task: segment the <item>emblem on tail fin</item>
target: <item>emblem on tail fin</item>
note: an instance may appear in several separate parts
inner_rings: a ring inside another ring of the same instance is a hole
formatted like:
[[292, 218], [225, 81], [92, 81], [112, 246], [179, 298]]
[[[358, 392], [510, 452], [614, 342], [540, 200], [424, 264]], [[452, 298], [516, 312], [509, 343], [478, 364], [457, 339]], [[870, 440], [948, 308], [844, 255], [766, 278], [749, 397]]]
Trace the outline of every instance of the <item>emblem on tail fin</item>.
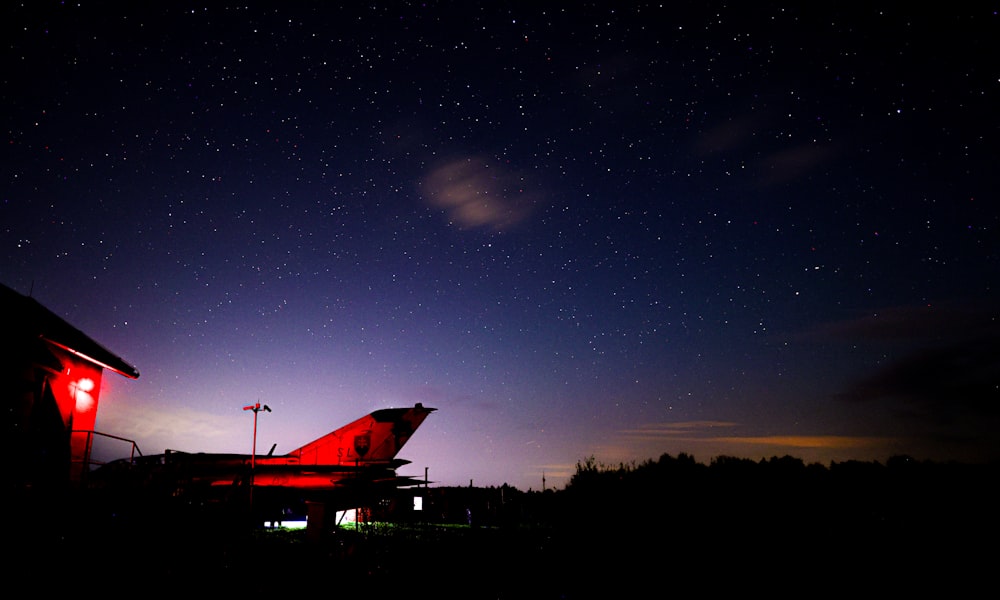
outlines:
[[354, 449], [358, 456], [364, 458], [370, 448], [371, 442], [371, 434], [369, 432], [364, 434], [356, 436], [354, 439]]
[[384, 463], [393, 459], [429, 414], [435, 410], [419, 404], [409, 408], [397, 408], [379, 409], [299, 448], [284, 456], [283, 460], [304, 465], [348, 465]]

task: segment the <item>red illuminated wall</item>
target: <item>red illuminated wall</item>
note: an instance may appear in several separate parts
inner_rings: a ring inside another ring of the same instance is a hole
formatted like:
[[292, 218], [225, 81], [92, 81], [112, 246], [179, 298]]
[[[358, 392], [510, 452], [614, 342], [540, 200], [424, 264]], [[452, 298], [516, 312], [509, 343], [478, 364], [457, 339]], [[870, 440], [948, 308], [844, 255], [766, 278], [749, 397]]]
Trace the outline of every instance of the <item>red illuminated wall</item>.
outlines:
[[62, 370], [49, 378], [49, 385], [65, 427], [67, 431], [77, 431], [71, 435], [70, 442], [71, 465], [70, 480], [78, 481], [89, 457], [91, 438], [90, 432], [94, 430], [98, 408], [103, 369], [91, 363], [66, 352], [59, 351], [58, 356], [63, 366]]

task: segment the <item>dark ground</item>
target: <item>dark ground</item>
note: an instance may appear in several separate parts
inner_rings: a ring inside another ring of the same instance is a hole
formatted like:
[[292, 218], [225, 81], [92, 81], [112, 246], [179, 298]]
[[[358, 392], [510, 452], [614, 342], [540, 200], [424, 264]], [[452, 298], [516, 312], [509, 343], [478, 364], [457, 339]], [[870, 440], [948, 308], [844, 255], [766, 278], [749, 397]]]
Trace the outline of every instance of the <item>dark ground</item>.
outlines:
[[[11, 524], [4, 529], [3, 578], [11, 588], [29, 592], [96, 591], [107, 597], [243, 596], [405, 598], [595, 598], [723, 596], [819, 597], [876, 595], [963, 598], [984, 596], [996, 587], [1000, 527], [998, 469], [924, 465], [901, 469], [862, 465], [817, 470], [794, 463], [716, 463], [712, 470], [662, 458], [659, 463], [622, 471], [582, 470], [570, 488], [555, 494], [519, 494], [491, 489], [457, 489], [429, 496], [435, 523], [377, 524], [355, 529], [293, 530], [256, 528], [224, 511], [136, 502], [120, 506], [57, 494], [21, 496], [9, 493]], [[481, 521], [472, 524], [444, 525], [463, 519], [470, 504]]]
[[818, 527], [814, 524], [710, 522], [695, 520], [669, 527], [636, 521], [595, 519], [593, 523], [576, 527], [484, 527], [424, 525], [395, 526], [377, 525], [357, 530], [340, 529], [318, 537], [304, 530], [199, 527], [173, 522], [93, 527], [44, 524], [12, 528], [5, 581], [24, 580], [41, 587], [96, 586], [117, 597], [223, 593], [227, 596], [316, 595], [330, 596], [472, 598], [578, 598], [683, 596], [762, 593], [792, 597], [851, 593], [903, 595], [947, 590], [948, 597], [973, 597], [984, 584], [992, 588], [997, 555], [995, 539], [985, 537], [990, 531], [949, 530], [912, 523], [905, 527]]

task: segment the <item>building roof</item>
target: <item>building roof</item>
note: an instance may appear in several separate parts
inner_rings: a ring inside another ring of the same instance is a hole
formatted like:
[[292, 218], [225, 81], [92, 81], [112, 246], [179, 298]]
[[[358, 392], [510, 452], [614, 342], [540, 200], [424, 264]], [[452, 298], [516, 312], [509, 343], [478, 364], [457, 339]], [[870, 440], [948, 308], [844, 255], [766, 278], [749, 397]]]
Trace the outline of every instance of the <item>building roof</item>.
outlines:
[[13, 339], [38, 338], [100, 366], [111, 370], [131, 379], [139, 378], [139, 371], [133, 366], [101, 345], [97, 342], [42, 305], [32, 297], [23, 295], [0, 283], [0, 314], [3, 320], [8, 322], [9, 329], [16, 333]]

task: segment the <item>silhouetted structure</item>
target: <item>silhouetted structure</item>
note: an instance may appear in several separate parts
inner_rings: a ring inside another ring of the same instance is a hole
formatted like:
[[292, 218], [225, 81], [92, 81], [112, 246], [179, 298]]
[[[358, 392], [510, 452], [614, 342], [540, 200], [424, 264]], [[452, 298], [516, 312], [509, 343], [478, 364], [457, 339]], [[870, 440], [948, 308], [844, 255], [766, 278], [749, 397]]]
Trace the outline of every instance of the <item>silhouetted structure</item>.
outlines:
[[6, 384], [2, 389], [3, 415], [2, 451], [8, 471], [4, 479], [13, 490], [25, 490], [58, 488], [80, 481], [87, 467], [98, 405], [103, 371], [107, 369], [131, 379], [139, 378], [138, 370], [30, 297], [0, 284], [0, 313], [3, 317], [3, 354], [6, 358], [0, 364], [0, 371]]

